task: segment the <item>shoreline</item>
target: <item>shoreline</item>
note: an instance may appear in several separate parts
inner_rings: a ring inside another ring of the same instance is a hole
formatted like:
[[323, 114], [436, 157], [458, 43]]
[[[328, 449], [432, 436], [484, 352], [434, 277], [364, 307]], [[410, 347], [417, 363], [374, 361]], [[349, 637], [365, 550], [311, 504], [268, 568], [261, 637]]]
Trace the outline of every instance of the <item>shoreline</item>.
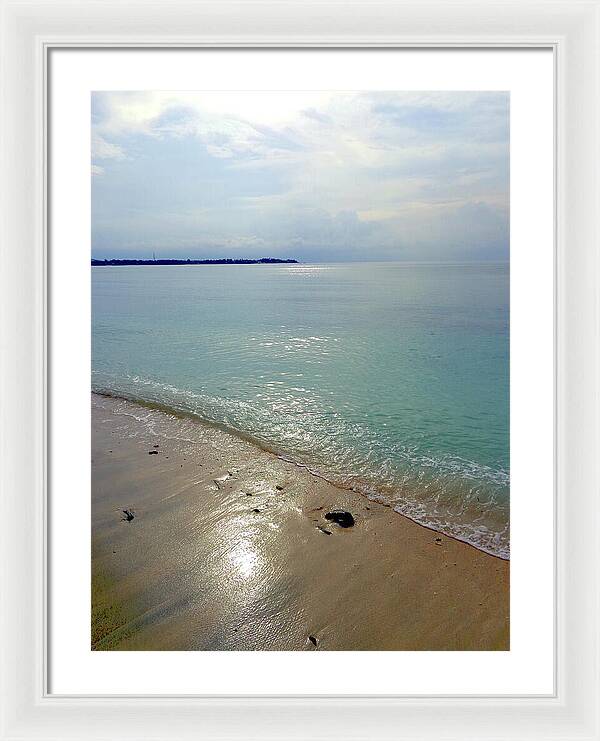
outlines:
[[[352, 489], [341, 489], [304, 468], [221, 428], [106, 395], [92, 394], [92, 547], [94, 647], [103, 650], [509, 650], [509, 562], [423, 525]], [[343, 529], [323, 518], [326, 512], [339, 507], [354, 514], [355, 527]], [[134, 513], [132, 521], [123, 520], [125, 509]]]
[[386, 503], [374, 498], [378, 493], [375, 489], [373, 498], [359, 486], [349, 484], [330, 478], [315, 469], [308, 464], [295, 460], [285, 453], [279, 451], [265, 442], [233, 426], [205, 418], [193, 412], [168, 406], [162, 403], [127, 397], [107, 390], [92, 390], [92, 395], [117, 401], [129, 403], [149, 410], [161, 412], [179, 419], [190, 420], [196, 424], [206, 426], [232, 436], [243, 442], [254, 446], [263, 453], [274, 456], [280, 460], [304, 471], [308, 474], [325, 482], [337, 488], [353, 492], [363, 497], [368, 501], [390, 506], [394, 513], [429, 531], [442, 534], [447, 537], [500, 560], [510, 562], [510, 556], [495, 552], [479, 544], [474, 543], [456, 534], [447, 532], [417, 518]]

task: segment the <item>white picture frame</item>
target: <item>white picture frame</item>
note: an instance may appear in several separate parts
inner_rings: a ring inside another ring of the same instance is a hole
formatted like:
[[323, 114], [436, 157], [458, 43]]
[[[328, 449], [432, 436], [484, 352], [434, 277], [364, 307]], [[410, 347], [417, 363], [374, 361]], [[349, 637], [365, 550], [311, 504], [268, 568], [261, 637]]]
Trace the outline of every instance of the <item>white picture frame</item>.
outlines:
[[[1, 530], [0, 671], [1, 739], [111, 738], [206, 739], [417, 739], [600, 739], [600, 687], [599, 514], [599, 300], [598, 277], [600, 114], [600, 0], [517, 2], [470, 1], [340, 2], [261, 1], [152, 3], [146, 0], [119, 3], [4, 0], [1, 6], [2, 232], [0, 351]], [[57, 47], [182, 47], [542, 47], [554, 49], [556, 94], [555, 207], [556, 219], [555, 324], [556, 690], [552, 696], [454, 697], [261, 696], [53, 696], [47, 692], [47, 516], [48, 416], [47, 378], [47, 216], [48, 210], [46, 129], [48, 53]]]

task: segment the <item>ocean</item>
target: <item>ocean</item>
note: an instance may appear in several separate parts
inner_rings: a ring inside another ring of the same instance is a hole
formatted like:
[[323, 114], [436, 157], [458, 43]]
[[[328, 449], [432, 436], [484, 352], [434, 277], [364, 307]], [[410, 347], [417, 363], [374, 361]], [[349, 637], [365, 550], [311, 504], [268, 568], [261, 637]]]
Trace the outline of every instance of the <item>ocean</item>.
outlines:
[[504, 558], [509, 558], [509, 267], [505, 264], [425, 264], [393, 263], [92, 267], [92, 387], [94, 391], [156, 406], [223, 426], [339, 485], [352, 488], [427, 526]]

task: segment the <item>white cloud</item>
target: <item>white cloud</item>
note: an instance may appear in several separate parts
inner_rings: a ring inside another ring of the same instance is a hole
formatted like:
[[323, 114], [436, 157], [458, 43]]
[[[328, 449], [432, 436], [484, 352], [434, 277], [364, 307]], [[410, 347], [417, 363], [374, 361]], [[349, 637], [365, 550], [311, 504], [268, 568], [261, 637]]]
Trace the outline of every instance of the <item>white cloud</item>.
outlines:
[[91, 146], [93, 159], [113, 159], [120, 160], [125, 158], [125, 153], [121, 147], [108, 141], [98, 134], [94, 134], [92, 138], [92, 142]]
[[95, 173], [105, 172], [93, 188], [95, 250], [118, 249], [125, 245], [146, 249], [151, 242], [167, 249], [208, 250], [217, 245], [233, 249], [285, 250], [290, 247], [319, 251], [326, 260], [327, 250], [345, 250], [355, 258], [358, 251], [415, 259], [419, 254], [442, 257], [449, 250], [488, 257], [507, 255], [509, 192], [508, 94], [498, 93], [289, 93], [281, 92], [151, 93], [96, 93], [93, 99], [93, 150]]

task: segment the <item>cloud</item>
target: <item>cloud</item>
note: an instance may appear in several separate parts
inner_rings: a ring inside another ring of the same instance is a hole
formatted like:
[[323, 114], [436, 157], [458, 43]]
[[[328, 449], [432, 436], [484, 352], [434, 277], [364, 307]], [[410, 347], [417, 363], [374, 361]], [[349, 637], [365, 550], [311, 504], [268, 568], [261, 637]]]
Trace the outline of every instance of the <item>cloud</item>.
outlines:
[[178, 256], [211, 255], [218, 249], [234, 256], [254, 253], [295, 256], [301, 259], [507, 259], [509, 235], [509, 98], [507, 93], [244, 93], [95, 93], [92, 102], [92, 152], [94, 177], [92, 186], [93, 252], [100, 257], [153, 250]]
[[317, 122], [327, 124], [332, 123], [331, 117], [322, 112], [319, 111], [314, 108], [309, 108], [302, 111], [301, 114], [305, 117], [317, 121]]
[[96, 160], [101, 159], [125, 159], [125, 154], [122, 148], [115, 144], [105, 140], [102, 136], [95, 134], [92, 138], [92, 158]]

